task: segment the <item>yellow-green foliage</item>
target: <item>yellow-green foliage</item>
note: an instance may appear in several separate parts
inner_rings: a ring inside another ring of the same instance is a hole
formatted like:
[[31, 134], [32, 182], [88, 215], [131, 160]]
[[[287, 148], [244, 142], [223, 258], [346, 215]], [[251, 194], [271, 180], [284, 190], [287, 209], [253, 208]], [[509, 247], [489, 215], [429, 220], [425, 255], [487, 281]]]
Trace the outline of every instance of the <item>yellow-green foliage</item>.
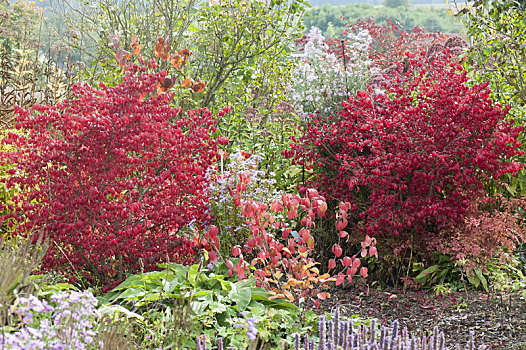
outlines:
[[[6, 130], [0, 130], [0, 215], [4, 216], [8, 213], [8, 209], [6, 207], [13, 204], [12, 201], [13, 196], [19, 193], [18, 189], [14, 188], [9, 189], [6, 187], [5, 180], [10, 175], [6, 172], [13, 167], [9, 164], [4, 163], [2, 155], [5, 153], [14, 151], [13, 147], [8, 145], [4, 145], [1, 141], [10, 132], [14, 132], [16, 130], [8, 129]], [[0, 227], [0, 235], [5, 234], [7, 226], [4, 219]]]

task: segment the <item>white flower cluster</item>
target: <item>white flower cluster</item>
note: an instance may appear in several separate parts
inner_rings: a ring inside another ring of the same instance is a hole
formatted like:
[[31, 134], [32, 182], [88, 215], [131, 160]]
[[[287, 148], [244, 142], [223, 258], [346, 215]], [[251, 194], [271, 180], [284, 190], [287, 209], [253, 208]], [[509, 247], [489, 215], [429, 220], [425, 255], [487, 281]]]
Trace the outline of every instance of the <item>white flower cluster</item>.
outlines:
[[[292, 81], [289, 91], [295, 107], [303, 116], [313, 113], [320, 113], [325, 114], [332, 113], [341, 106], [341, 102], [347, 100], [349, 96], [366, 87], [371, 68], [371, 63], [367, 58], [368, 49], [372, 42], [372, 38], [366, 30], [362, 31], [357, 34], [350, 33], [346, 41], [345, 54], [345, 65], [341, 58], [330, 52], [320, 29], [313, 27], [308, 34], [303, 54], [291, 75]], [[348, 42], [353, 43], [349, 48]]]

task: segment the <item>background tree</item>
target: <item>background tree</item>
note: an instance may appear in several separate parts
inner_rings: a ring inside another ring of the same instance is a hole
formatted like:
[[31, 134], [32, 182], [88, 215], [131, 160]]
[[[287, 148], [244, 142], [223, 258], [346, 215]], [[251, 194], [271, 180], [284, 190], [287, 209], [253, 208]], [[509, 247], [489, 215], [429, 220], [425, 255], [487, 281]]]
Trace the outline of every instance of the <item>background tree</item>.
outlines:
[[[525, 3], [521, 1], [513, 1], [499, 2], [484, 0], [474, 2], [470, 7], [460, 7], [457, 3], [457, 16], [467, 28], [466, 32], [471, 46], [466, 56], [465, 67], [477, 82], [489, 82], [492, 90], [492, 98], [502, 104], [511, 107], [508, 116], [524, 126], [526, 115], [526, 23]], [[526, 195], [525, 173], [522, 169], [518, 177], [508, 178], [508, 194], [515, 195]], [[492, 187], [490, 182], [487, 187]]]
[[410, 0], [385, 0], [383, 4], [384, 6], [388, 7], [395, 8], [400, 6], [407, 7], [410, 5]]
[[305, 28], [308, 30], [313, 26], [320, 28], [326, 36], [332, 36], [327, 32], [329, 21], [333, 25], [336, 33], [340, 33], [347, 28], [349, 24], [354, 23], [360, 19], [365, 20], [372, 16], [379, 25], [386, 25], [388, 21], [397, 22], [407, 30], [411, 30], [417, 26], [432, 32], [439, 31], [445, 33], [459, 33], [463, 25], [454, 19], [453, 15], [447, 13], [446, 9], [422, 6], [402, 7], [395, 7], [375, 6], [371, 4], [361, 3], [356, 4], [346, 4], [337, 6], [323, 5], [325, 6], [314, 7], [308, 11], [309, 16], [305, 16]]

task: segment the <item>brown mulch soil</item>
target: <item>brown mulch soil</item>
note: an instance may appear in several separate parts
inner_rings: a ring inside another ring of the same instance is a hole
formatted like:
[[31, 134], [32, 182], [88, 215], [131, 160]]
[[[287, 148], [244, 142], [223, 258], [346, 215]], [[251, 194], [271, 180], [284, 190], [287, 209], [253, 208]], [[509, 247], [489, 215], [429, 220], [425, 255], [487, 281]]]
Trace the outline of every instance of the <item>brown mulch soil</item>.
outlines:
[[417, 291], [390, 289], [379, 290], [362, 287], [340, 288], [335, 287], [331, 291], [332, 297], [324, 302], [317, 311], [326, 312], [331, 312], [338, 306], [342, 314], [351, 315], [358, 315], [364, 318], [374, 318], [383, 324], [390, 325], [393, 320], [398, 319], [402, 327], [407, 326], [412, 332], [424, 332], [431, 331], [437, 325], [445, 334], [447, 346], [451, 348], [457, 343], [463, 345], [467, 343], [469, 332], [474, 331], [476, 347], [483, 342], [491, 349], [526, 349], [526, 301], [519, 293], [496, 292], [490, 293], [480, 291], [454, 292], [437, 296], [431, 291]]

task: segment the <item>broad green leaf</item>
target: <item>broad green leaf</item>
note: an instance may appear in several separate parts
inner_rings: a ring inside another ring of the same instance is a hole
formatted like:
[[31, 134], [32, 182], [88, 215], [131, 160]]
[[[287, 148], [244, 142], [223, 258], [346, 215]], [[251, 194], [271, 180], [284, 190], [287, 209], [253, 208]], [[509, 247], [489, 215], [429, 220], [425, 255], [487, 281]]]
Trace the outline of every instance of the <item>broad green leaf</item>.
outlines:
[[439, 270], [441, 266], [437, 265], [433, 265], [429, 267], [421, 272], [415, 279], [416, 282], [419, 283], [424, 282], [430, 278], [430, 274], [431, 274]]
[[195, 286], [196, 280], [198, 273], [198, 265], [195, 264], [191, 266], [190, 267], [187, 272], [188, 280], [191, 284]]
[[253, 300], [268, 301], [269, 301], [269, 294], [265, 289], [261, 288], [253, 288], [251, 292], [251, 296]]
[[483, 287], [486, 292], [489, 292], [488, 288], [487, 281], [480, 268], [475, 268], [474, 271], [481, 283], [482, 283]]
[[136, 318], [140, 320], [144, 320], [144, 317], [136, 313], [130, 311], [124, 307], [120, 305], [103, 305], [98, 309], [102, 315], [106, 315], [117, 316], [119, 312], [120, 313], [124, 314], [126, 317], [131, 318]]
[[230, 291], [234, 288], [236, 288], [234, 284], [228, 281], [222, 280], [223, 279], [218, 279], [219, 283], [220, 282], [222, 288], [223, 289], [221, 290]]
[[238, 311], [244, 311], [250, 303], [252, 294], [251, 293], [251, 288], [249, 287], [245, 287], [237, 290], [237, 292], [230, 295], [231, 299], [236, 303]]
[[469, 282], [477, 288], [480, 284], [480, 279], [474, 274], [472, 274], [468, 273], [467, 275]]
[[210, 302], [208, 306], [211, 311], [215, 313], [221, 313], [227, 310], [227, 306], [224, 304], [217, 302]]
[[147, 294], [147, 292], [141, 288], [131, 288], [127, 289], [119, 295], [116, 299], [121, 299], [126, 301], [131, 300], [138, 299], [143, 296]]

